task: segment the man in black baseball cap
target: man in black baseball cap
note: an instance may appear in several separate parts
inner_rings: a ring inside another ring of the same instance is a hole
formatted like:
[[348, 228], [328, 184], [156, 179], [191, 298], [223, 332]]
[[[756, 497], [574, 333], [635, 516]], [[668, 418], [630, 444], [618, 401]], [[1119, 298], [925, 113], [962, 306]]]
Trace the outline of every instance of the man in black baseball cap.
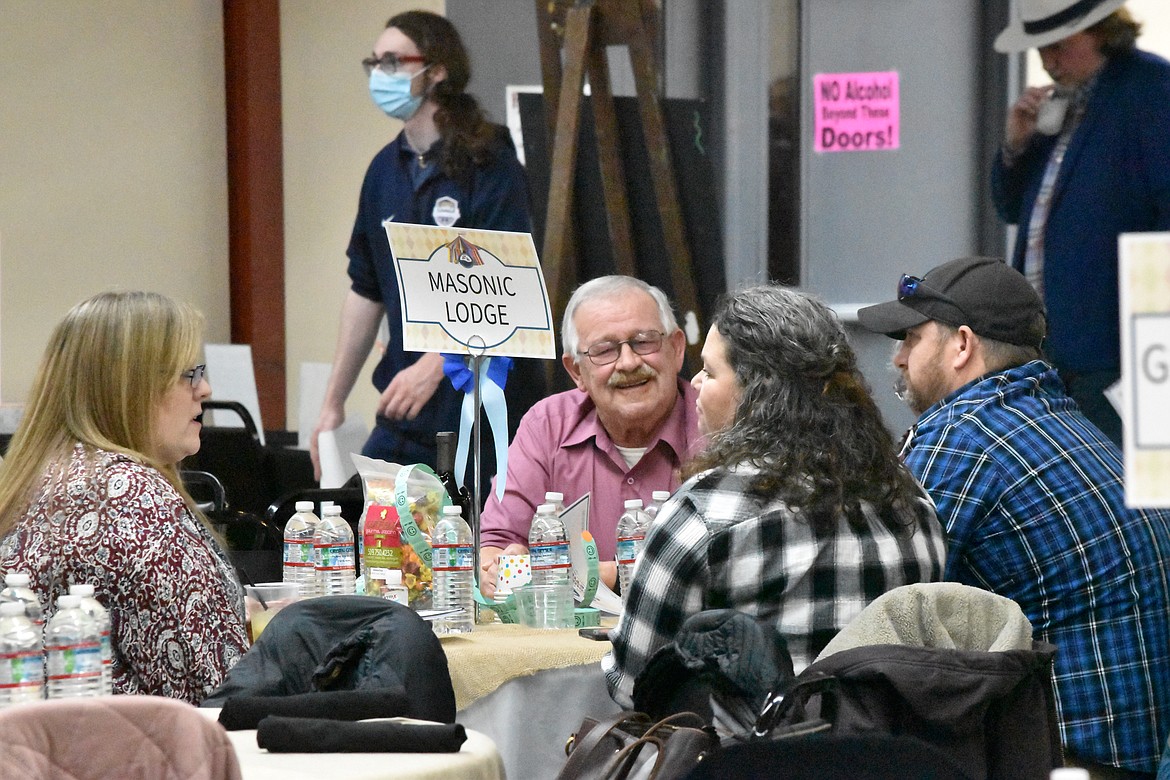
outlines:
[[1052, 673], [1066, 761], [1115, 777], [1153, 776], [1162, 747], [1161, 713], [1170, 712], [1170, 642], [1149, 643], [1147, 636], [1170, 636], [1170, 511], [1126, 508], [1121, 452], [1081, 411], [1040, 349], [1045, 333], [1045, 311], [1039, 297], [1023, 275], [995, 258], [952, 260], [921, 277], [902, 276], [897, 300], [861, 309], [858, 317], [865, 328], [902, 340], [893, 360], [907, 402], [919, 415], [901, 452], [905, 464], [933, 499], [949, 536], [944, 579], [983, 588], [1017, 601], [1032, 624], [1035, 638], [1059, 646]]
[[[1039, 297], [1024, 276], [995, 257], [973, 257], [954, 260], [932, 269], [923, 278], [903, 274], [897, 286], [898, 300], [862, 308], [858, 313], [862, 327], [904, 341], [893, 361], [901, 375], [896, 389], [918, 415], [952, 391], [989, 371], [1018, 366], [1041, 357], [1040, 349], [1045, 333], [1044, 307]], [[940, 352], [946, 341], [956, 353], [947, 361]]]
[[861, 309], [859, 315], [862, 325], [872, 331], [904, 340], [908, 328], [933, 320], [957, 327], [965, 325], [980, 336], [1020, 346], [1039, 347], [1043, 337], [1043, 305], [1038, 295], [1025, 278], [996, 257], [972, 257], [954, 260], [932, 269], [922, 278], [904, 274], [898, 284], [898, 300]]

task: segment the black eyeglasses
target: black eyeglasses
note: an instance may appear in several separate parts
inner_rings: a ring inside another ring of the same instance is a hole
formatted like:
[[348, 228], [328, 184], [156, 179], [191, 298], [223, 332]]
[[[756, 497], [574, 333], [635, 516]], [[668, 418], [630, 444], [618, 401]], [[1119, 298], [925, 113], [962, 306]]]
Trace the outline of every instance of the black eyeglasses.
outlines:
[[953, 307], [966, 318], [966, 313], [960, 305], [948, 296], [934, 289], [925, 283], [923, 279], [907, 274], [903, 274], [898, 284], [897, 291], [899, 301], [914, 298], [930, 299], [940, 301]]
[[182, 373], [181, 378], [189, 379], [192, 389], [197, 388], [204, 378], [206, 371], [206, 364], [200, 364], [189, 370]]
[[621, 341], [605, 341], [596, 343], [579, 353], [586, 355], [594, 365], [603, 366], [616, 362], [619, 356], [623, 345], [628, 345], [637, 355], [648, 355], [658, 352], [661, 348], [664, 337], [663, 333], [656, 331], [638, 332], [629, 340]]
[[362, 60], [362, 64], [368, 77], [376, 68], [388, 75], [393, 75], [400, 70], [403, 64], [412, 63], [424, 63], [427, 59], [420, 55], [396, 55], [389, 51], [378, 57], [367, 57]]

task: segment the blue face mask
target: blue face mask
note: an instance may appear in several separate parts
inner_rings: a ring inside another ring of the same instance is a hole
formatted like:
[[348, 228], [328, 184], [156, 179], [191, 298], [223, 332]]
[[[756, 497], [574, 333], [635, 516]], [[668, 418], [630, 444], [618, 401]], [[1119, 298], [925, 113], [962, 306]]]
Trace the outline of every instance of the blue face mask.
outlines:
[[412, 117], [423, 103], [424, 95], [412, 95], [412, 80], [425, 71], [425, 68], [412, 75], [403, 73], [387, 74], [376, 68], [370, 74], [369, 88], [372, 98], [376, 105], [390, 117], [405, 121]]

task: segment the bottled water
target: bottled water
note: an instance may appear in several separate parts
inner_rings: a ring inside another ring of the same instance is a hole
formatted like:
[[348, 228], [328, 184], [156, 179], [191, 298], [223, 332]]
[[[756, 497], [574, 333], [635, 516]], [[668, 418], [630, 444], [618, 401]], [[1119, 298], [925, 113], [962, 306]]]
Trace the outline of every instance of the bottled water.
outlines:
[[97, 696], [101, 694], [101, 680], [100, 633], [97, 625], [80, 607], [81, 597], [74, 595], [61, 595], [58, 600], [56, 613], [48, 623], [45, 632], [45, 644], [47, 679], [47, 694], [49, 699]]
[[617, 524], [616, 558], [621, 594], [623, 602], [628, 598], [629, 586], [636, 560], [643, 547], [645, 535], [651, 519], [642, 508], [642, 499], [632, 499], [624, 501], [624, 511]]
[[472, 530], [462, 516], [460, 506], [443, 506], [442, 516], [432, 532], [434, 595], [434, 609], [463, 609], [461, 613], [434, 621], [435, 632], [442, 634], [471, 632], [474, 624], [474, 604], [472, 592], [474, 572], [474, 555]]
[[568, 584], [571, 561], [565, 527], [557, 515], [554, 505], [545, 503], [539, 506], [531, 525], [529, 536], [529, 551], [533, 585], [556, 584]]
[[0, 707], [42, 699], [44, 695], [44, 656], [40, 629], [28, 617], [23, 603], [18, 601], [0, 602]]
[[544, 504], [553, 504], [555, 513], [559, 516], [563, 513], [565, 508], [563, 493], [550, 491], [545, 493]]
[[355, 590], [355, 550], [353, 530], [342, 517], [340, 507], [331, 505], [322, 510], [323, 516], [315, 531], [314, 542], [314, 557], [316, 574], [321, 595], [334, 595], [353, 594]]
[[655, 519], [663, 503], [670, 498], [670, 491], [652, 491], [651, 503], [644, 508], [644, 511], [648, 516], [651, 522]]
[[283, 535], [283, 582], [299, 584], [301, 596], [305, 598], [319, 595], [314, 555], [314, 534], [320, 519], [313, 512], [313, 501], [296, 501], [295, 512], [286, 523]]
[[[316, 553], [314, 549], [314, 562], [313, 595], [317, 596], [322, 595], [326, 595], [323, 589], [320, 572], [316, 569]], [[325, 517], [327, 509], [337, 504], [334, 501], [320, 501], [317, 517], [319, 526], [321, 520]], [[316, 528], [314, 528], [314, 541], [316, 536]]]
[[39, 599], [30, 586], [30, 577], [27, 573], [11, 571], [6, 574], [4, 579], [5, 587], [0, 592], [0, 603], [14, 601], [24, 604], [26, 614], [39, 630], [43, 630], [44, 621], [43, 612]]
[[113, 694], [112, 681], [112, 659], [111, 622], [108, 612], [100, 602], [94, 596], [94, 585], [86, 583], [72, 584], [69, 588], [69, 594], [81, 597], [80, 607], [97, 625], [99, 631], [101, 644], [100, 651], [102, 675], [102, 694]]

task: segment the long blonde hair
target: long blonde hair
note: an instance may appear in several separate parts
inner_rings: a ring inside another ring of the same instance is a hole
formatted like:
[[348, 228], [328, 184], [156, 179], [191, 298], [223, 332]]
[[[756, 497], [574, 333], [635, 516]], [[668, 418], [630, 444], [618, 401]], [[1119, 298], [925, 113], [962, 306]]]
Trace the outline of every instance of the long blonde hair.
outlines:
[[93, 297], [73, 307], [53, 331], [35, 379], [21, 421], [0, 471], [0, 538], [9, 532], [25, 511], [34, 493], [53, 464], [67, 459], [75, 444], [122, 453], [161, 472], [191, 508], [195, 507], [179, 477], [177, 464], [159, 462], [151, 450], [156, 407], [182, 374], [195, 363], [202, 343], [203, 316], [191, 306], [152, 292], [106, 292]]

